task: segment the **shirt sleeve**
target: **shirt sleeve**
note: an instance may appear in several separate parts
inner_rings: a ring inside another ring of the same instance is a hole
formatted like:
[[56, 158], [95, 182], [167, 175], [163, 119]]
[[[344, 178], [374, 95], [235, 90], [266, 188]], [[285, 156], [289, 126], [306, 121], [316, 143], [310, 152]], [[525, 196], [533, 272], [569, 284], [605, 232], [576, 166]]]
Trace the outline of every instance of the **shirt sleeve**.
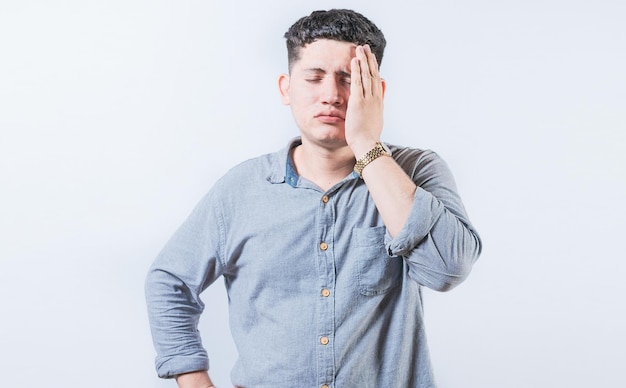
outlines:
[[148, 272], [145, 283], [145, 291], [148, 314], [153, 341], [157, 354], [155, 361], [156, 369], [159, 377], [168, 378], [184, 373], [209, 369], [209, 363], [207, 353], [203, 347], [197, 326], [204, 306], [199, 294], [222, 274], [224, 266], [220, 258], [219, 246], [223, 246], [222, 220], [212, 204], [210, 194], [204, 197], [178, 229], [156, 258]]
[[409, 276], [421, 285], [439, 291], [447, 291], [461, 283], [469, 274], [474, 263], [480, 254], [482, 247], [480, 238], [470, 222], [456, 187], [454, 179], [446, 163], [435, 153], [430, 151], [402, 150], [396, 159], [410, 175], [417, 186], [412, 210], [403, 228], [395, 238], [388, 238], [387, 245], [388, 253], [393, 256], [402, 256], [408, 264]]

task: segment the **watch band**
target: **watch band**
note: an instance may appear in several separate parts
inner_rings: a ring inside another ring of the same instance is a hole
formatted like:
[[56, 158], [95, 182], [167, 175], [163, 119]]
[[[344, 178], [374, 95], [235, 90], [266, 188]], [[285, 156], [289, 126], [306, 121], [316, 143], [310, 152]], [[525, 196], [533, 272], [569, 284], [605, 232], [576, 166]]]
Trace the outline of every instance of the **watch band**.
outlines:
[[376, 159], [381, 156], [391, 156], [391, 154], [381, 142], [377, 142], [375, 147], [368, 151], [364, 156], [357, 160], [355, 165], [354, 170], [361, 179], [362, 177], [362, 172], [365, 167], [370, 163]]

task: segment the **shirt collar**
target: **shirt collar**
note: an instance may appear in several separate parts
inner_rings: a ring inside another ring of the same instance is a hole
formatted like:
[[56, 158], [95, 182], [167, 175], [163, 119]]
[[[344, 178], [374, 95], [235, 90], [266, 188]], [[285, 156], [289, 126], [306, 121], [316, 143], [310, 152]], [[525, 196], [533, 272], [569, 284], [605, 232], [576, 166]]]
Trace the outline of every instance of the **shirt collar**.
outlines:
[[[296, 147], [302, 144], [301, 138], [300, 136], [291, 139], [286, 147], [276, 153], [272, 165], [270, 174], [267, 178], [268, 182], [276, 184], [281, 183], [287, 183], [293, 187], [297, 187], [300, 177], [297, 173], [293, 160], [291, 151]], [[357, 173], [353, 171], [350, 175], [350, 179], [360, 179]]]
[[286, 147], [276, 153], [271, 168], [270, 174], [266, 179], [271, 183], [287, 183], [294, 187], [298, 184], [299, 176], [296, 171], [293, 163], [291, 150], [302, 143], [300, 137], [296, 137], [291, 139]]

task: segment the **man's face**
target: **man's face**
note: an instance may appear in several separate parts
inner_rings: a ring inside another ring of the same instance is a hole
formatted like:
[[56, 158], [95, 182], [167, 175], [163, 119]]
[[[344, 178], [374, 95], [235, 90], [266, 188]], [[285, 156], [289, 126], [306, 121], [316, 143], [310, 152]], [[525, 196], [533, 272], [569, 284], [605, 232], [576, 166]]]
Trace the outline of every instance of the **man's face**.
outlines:
[[347, 105], [350, 94], [350, 63], [355, 54], [356, 45], [346, 42], [323, 39], [309, 44], [300, 49], [300, 59], [293, 64], [290, 75], [281, 75], [279, 79], [279, 87], [284, 105], [290, 105], [296, 122], [301, 132], [303, 140], [328, 147], [346, 146], [344, 124]]

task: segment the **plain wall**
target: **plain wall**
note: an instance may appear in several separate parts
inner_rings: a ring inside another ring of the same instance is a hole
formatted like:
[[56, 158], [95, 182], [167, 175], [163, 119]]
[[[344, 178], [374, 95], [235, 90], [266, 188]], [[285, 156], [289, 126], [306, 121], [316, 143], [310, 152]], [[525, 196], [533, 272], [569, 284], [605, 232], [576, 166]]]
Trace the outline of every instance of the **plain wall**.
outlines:
[[[205, 192], [230, 167], [246, 159], [282, 148], [297, 132], [289, 108], [281, 104], [277, 90], [277, 75], [287, 70], [283, 34], [296, 19], [316, 9], [354, 8], [374, 20], [389, 40], [381, 71], [388, 84], [383, 141], [435, 150], [450, 164], [469, 215], [484, 240], [484, 251], [467, 282], [447, 294], [425, 291], [425, 319], [435, 371], [441, 388], [625, 387], [626, 339], [626, 256], [622, 247], [626, 225], [626, 26], [626, 3], [620, 0], [469, 1], [405, 2], [320, 1], [316, 2], [254, 1], [0, 1], [0, 387], [175, 387], [174, 382], [157, 379], [143, 293], [145, 273], [155, 256]], [[202, 295], [208, 306], [200, 327], [211, 358], [211, 374], [219, 387], [229, 387], [229, 370], [236, 357], [227, 325], [227, 302], [221, 281]]]

